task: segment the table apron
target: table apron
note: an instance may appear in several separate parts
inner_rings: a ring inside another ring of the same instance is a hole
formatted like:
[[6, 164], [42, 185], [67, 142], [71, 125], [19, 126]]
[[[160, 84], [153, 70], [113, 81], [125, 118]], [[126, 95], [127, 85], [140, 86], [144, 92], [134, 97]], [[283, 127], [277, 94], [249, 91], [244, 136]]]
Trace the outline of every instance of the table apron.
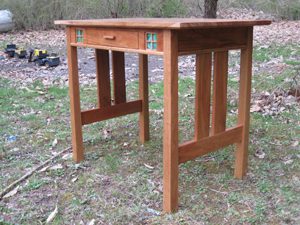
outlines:
[[207, 29], [192, 30], [182, 31], [178, 31], [178, 50], [180, 55], [187, 54], [191, 54], [196, 52], [211, 51], [220, 51], [245, 48], [247, 43], [248, 27], [238, 27], [236, 28], [221, 28], [215, 29], [211, 28]]

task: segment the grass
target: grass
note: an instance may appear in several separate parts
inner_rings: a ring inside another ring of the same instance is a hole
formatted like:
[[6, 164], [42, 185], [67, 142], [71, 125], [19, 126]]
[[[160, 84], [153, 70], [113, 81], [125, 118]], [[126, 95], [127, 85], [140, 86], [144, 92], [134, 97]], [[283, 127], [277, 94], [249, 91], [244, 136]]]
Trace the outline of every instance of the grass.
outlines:
[[[51, 164], [61, 164], [63, 168], [38, 172], [21, 185], [17, 194], [0, 202], [0, 224], [42, 224], [58, 204], [59, 212], [51, 224], [68, 224], [82, 221], [86, 224], [93, 219], [104, 224], [288, 224], [296, 224], [300, 217], [299, 202], [300, 167], [299, 146], [292, 146], [300, 137], [299, 111], [298, 106], [292, 106], [281, 114], [271, 117], [256, 113], [251, 114], [249, 157], [249, 172], [244, 180], [233, 179], [234, 150], [232, 146], [186, 163], [180, 166], [180, 204], [178, 213], [170, 215], [160, 213], [162, 206], [162, 157], [163, 83], [159, 82], [150, 85], [150, 125], [151, 141], [141, 146], [138, 139], [138, 115], [136, 114], [84, 126], [85, 154], [86, 158], [81, 164], [75, 164], [67, 154]], [[21, 88], [11, 80], [0, 78], [0, 153], [2, 157], [0, 167], [0, 190], [29, 170], [71, 143], [70, 132], [68, 91], [67, 87], [43, 86], [40, 81]], [[194, 90], [194, 80], [190, 78], [180, 79], [179, 86], [180, 142], [191, 139], [193, 132]], [[272, 79], [270, 74], [261, 73], [253, 75], [253, 87], [257, 93], [264, 91], [271, 91], [278, 86], [289, 87], [286, 79], [294, 76], [295, 70], [289, 68]], [[96, 86], [82, 87], [82, 108], [89, 108], [96, 104]], [[128, 85], [129, 100], [137, 97], [138, 83], [134, 82]], [[254, 54], [256, 62], [262, 62], [267, 53], [265, 49], [256, 49]], [[287, 58], [286, 53], [294, 46], [288, 46], [273, 53], [272, 57], [282, 56]], [[238, 80], [229, 78], [229, 92], [236, 92]], [[227, 120], [228, 125], [235, 125], [236, 117], [235, 113], [229, 113]], [[260, 159], [254, 155], [258, 150], [265, 153], [265, 157]], [[16, 142], [8, 142], [7, 137], [13, 135], [17, 137]], [[236, 104], [228, 104], [228, 110], [236, 109]], [[58, 139], [58, 144], [52, 147], [53, 140]], [[235, 98], [234, 94], [229, 96], [229, 102]]]
[[257, 62], [267, 62], [271, 60], [272, 59], [282, 58], [286, 61], [288, 62], [290, 61], [289, 59], [299, 55], [300, 54], [300, 50], [298, 46], [296, 45], [278, 45], [274, 44], [270, 46], [258, 46], [254, 48], [253, 57], [254, 61]]

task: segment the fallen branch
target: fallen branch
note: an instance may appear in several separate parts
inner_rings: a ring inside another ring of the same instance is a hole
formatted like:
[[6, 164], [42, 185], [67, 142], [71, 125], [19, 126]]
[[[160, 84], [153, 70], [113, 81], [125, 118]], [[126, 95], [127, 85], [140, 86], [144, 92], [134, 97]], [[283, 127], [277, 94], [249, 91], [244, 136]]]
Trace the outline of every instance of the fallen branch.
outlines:
[[42, 163], [36, 167], [34, 168], [30, 171], [17, 180], [12, 183], [3, 190], [0, 194], [0, 199], [1, 201], [3, 197], [12, 190], [19, 184], [31, 176], [37, 171], [39, 170], [47, 164], [58, 157], [59, 156], [68, 151], [72, 148], [70, 147], [68, 147], [52, 157]]

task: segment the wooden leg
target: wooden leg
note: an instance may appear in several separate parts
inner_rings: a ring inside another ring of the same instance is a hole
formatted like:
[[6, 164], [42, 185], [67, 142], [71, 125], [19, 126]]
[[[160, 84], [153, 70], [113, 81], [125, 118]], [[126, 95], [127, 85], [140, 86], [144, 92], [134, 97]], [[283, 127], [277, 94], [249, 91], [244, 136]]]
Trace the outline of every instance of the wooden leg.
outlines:
[[213, 54], [209, 53], [196, 54], [196, 72], [195, 105], [195, 141], [197, 141], [204, 137], [209, 136], [210, 113], [211, 79], [211, 73], [212, 55]]
[[80, 103], [80, 90], [78, 72], [77, 48], [70, 45], [71, 34], [70, 33], [70, 28], [67, 28], [67, 51], [68, 57], [69, 79], [69, 89], [70, 103], [71, 119], [72, 139], [73, 157], [74, 161], [79, 162], [84, 159], [83, 139], [82, 134], [81, 110]]
[[95, 50], [96, 60], [96, 77], [97, 81], [98, 101], [98, 105], [101, 109], [101, 107], [106, 107], [111, 105], [111, 97], [110, 80], [109, 59], [109, 51], [107, 50], [103, 50], [97, 49]]
[[236, 152], [235, 173], [235, 177], [241, 179], [243, 178], [247, 171], [248, 157], [249, 128], [250, 107], [251, 91], [251, 86], [252, 64], [252, 47], [253, 31], [252, 27], [248, 29], [248, 36], [247, 47], [241, 50], [241, 64], [240, 79], [239, 96], [238, 119], [238, 124], [243, 126], [242, 141], [237, 144]]
[[178, 208], [178, 47], [177, 34], [173, 31], [168, 30], [164, 32], [164, 118], [163, 141], [163, 208], [165, 212], [175, 212]]
[[142, 101], [142, 110], [139, 115], [140, 138], [141, 143], [143, 143], [149, 140], [149, 115], [148, 86], [148, 56], [144, 54], [139, 54], [139, 96]]
[[213, 96], [212, 119], [212, 135], [225, 131], [226, 127], [226, 123], [227, 101], [227, 88], [228, 66], [228, 53], [229, 52], [226, 51], [222, 52], [215, 52], [214, 55], [214, 73]]
[[125, 61], [124, 52], [112, 51], [112, 69], [113, 79], [114, 103], [116, 104], [125, 103], [126, 101], [126, 90], [125, 71]]

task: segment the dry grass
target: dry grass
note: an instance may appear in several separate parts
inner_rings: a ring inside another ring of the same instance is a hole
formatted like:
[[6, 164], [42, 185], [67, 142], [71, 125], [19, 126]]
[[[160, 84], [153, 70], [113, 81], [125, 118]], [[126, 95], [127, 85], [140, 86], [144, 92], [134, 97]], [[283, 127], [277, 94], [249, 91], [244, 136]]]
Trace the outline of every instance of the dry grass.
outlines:
[[[95, 218], [96, 224], [296, 224], [300, 219], [299, 209], [300, 165], [299, 145], [296, 141], [300, 139], [299, 105], [293, 105], [283, 112], [275, 116], [264, 116], [259, 113], [252, 113], [250, 133], [249, 172], [244, 180], [233, 179], [233, 146], [184, 164], [180, 166], [180, 209], [178, 213], [170, 215], [161, 214], [162, 202], [162, 110], [163, 83], [159, 82], [150, 85], [151, 131], [151, 140], [143, 146], [139, 144], [137, 115], [131, 115], [83, 127], [86, 152], [86, 160], [79, 164], [74, 164], [68, 153], [52, 163], [49, 169], [37, 173], [21, 185], [15, 195], [0, 202], [0, 224], [37, 224], [44, 223], [50, 213], [58, 206], [58, 212], [52, 224], [60, 224], [87, 223]], [[0, 78], [0, 152], [1, 156], [0, 173], [0, 190], [21, 176], [28, 170], [70, 144], [69, 112], [68, 107], [67, 87], [58, 88], [54, 86], [46, 87], [39, 82], [32, 83], [21, 90], [13, 80]], [[191, 78], [180, 79], [180, 141], [187, 140], [192, 136], [193, 130], [190, 125], [193, 120], [194, 82]], [[279, 79], [269, 79], [264, 83], [265, 74], [255, 74], [253, 87], [257, 93], [274, 88], [279, 84], [283, 84], [287, 78], [294, 76], [290, 69]], [[228, 124], [233, 124], [236, 116], [234, 112], [235, 107], [234, 98], [238, 81], [231, 76], [229, 83], [230, 98]], [[83, 108], [96, 103], [94, 86], [82, 87]], [[137, 95], [137, 82], [129, 83], [128, 96], [134, 99]], [[7, 137], [11, 135], [16, 136], [16, 142], [8, 142]], [[54, 139], [58, 139], [58, 145], [53, 144]]]

